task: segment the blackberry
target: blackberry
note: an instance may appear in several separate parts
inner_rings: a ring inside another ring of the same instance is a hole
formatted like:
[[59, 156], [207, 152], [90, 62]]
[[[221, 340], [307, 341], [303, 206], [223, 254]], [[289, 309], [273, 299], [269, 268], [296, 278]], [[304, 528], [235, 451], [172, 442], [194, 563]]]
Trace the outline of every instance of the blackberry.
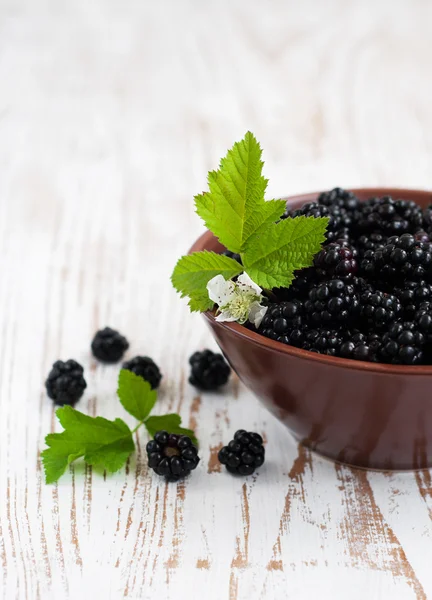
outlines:
[[239, 253], [234, 253], [228, 250], [225, 250], [221, 253], [224, 255], [235, 260], [241, 264], [242, 264], [242, 261]]
[[363, 235], [358, 238], [356, 242], [356, 247], [358, 251], [359, 259], [362, 259], [367, 251], [371, 251], [374, 252], [380, 248], [384, 247], [388, 239], [386, 235], [379, 233], [374, 233], [367, 235]]
[[304, 339], [304, 329], [303, 308], [301, 302], [297, 300], [287, 301], [277, 303], [270, 303], [267, 311], [258, 330], [261, 334], [267, 337], [281, 342], [287, 344], [300, 347]]
[[150, 383], [152, 389], [158, 388], [162, 377], [161, 373], [158, 367], [152, 359], [146, 356], [136, 356], [136, 357], [124, 363], [122, 368], [133, 372], [134, 373]]
[[416, 241], [413, 235], [406, 233], [399, 237], [395, 236], [388, 238], [387, 243], [384, 247], [377, 250], [374, 253], [370, 251], [366, 252], [361, 264], [361, 271], [367, 279], [376, 277], [388, 282], [393, 282], [409, 280], [414, 281], [427, 280], [431, 279], [432, 269], [432, 245], [429, 243]]
[[351, 214], [337, 206], [332, 206], [330, 207], [319, 204], [316, 202], [312, 202], [304, 205], [300, 208], [292, 211], [288, 210], [285, 213], [282, 218], [302, 216], [313, 217], [328, 217], [329, 219], [326, 235], [327, 242], [331, 242], [344, 236], [343, 232], [351, 227], [352, 223], [352, 218]]
[[249, 475], [253, 473], [257, 467], [259, 467], [265, 462], [265, 451], [262, 438], [259, 434], [252, 432], [247, 432], [244, 430], [238, 430], [235, 434], [233, 440], [226, 446], [222, 447], [218, 454], [218, 458], [221, 464], [225, 465], [226, 469], [233, 474], [244, 475]]
[[402, 305], [397, 297], [381, 291], [375, 290], [369, 290], [363, 292], [360, 297], [361, 310], [360, 315], [366, 327], [375, 330], [382, 330], [388, 324], [394, 321], [400, 316], [402, 309]]
[[430, 233], [428, 233], [423, 230], [418, 230], [414, 235], [414, 237], [416, 241], [425, 242], [431, 242], [431, 240]]
[[290, 287], [288, 288], [279, 288], [274, 291], [278, 299], [283, 300], [303, 300], [307, 299], [310, 290], [319, 280], [315, 268], [306, 268], [295, 272], [295, 277]]
[[197, 449], [188, 436], [184, 435], [170, 434], [166, 431], [161, 430], [154, 434], [154, 439], [148, 442], [146, 446], [149, 467], [153, 469], [158, 475], [166, 477], [169, 480], [175, 481], [184, 477], [197, 467], [200, 460]]
[[396, 322], [390, 326], [389, 331], [383, 335], [382, 343], [381, 360], [387, 362], [394, 364], [403, 364], [410, 365], [421, 364], [423, 361], [423, 348], [426, 340], [424, 335], [417, 328], [416, 324], [412, 322]]
[[414, 316], [414, 322], [416, 325], [419, 332], [425, 335], [427, 342], [431, 343], [432, 339], [432, 302], [422, 302], [419, 307]]
[[318, 198], [318, 203], [325, 206], [336, 206], [343, 209], [347, 211], [353, 211], [357, 209], [359, 204], [359, 200], [353, 192], [342, 189], [342, 188], [337, 187], [329, 191], [321, 193]]
[[320, 283], [312, 288], [309, 293], [308, 299], [304, 305], [305, 311], [311, 323], [321, 326], [328, 324], [339, 324], [354, 320], [360, 312], [359, 294], [354, 283], [344, 281], [340, 279], [334, 279], [327, 282]]
[[425, 208], [423, 212], [423, 223], [426, 230], [426, 231], [430, 232], [432, 229], [432, 204], [431, 204]]
[[300, 348], [321, 354], [325, 354], [331, 356], [339, 356], [340, 348], [343, 342], [343, 335], [340, 329], [320, 327], [321, 328], [309, 329], [304, 334], [304, 341]]
[[124, 353], [128, 349], [129, 344], [125, 337], [118, 332], [108, 327], [106, 327], [96, 333], [91, 344], [91, 348], [94, 356], [102, 362], [112, 363], [117, 362], [121, 359]]
[[314, 265], [319, 276], [323, 278], [335, 277], [348, 279], [354, 276], [357, 270], [357, 264], [356, 257], [357, 253], [356, 249], [349, 245], [349, 243], [343, 240], [337, 240], [336, 242], [330, 243], [322, 248], [314, 258]]
[[344, 342], [340, 348], [340, 357], [370, 362], [378, 362], [379, 358], [378, 357], [381, 347], [381, 343], [380, 336], [375, 333], [368, 334], [368, 335], [358, 332]]
[[49, 397], [54, 400], [54, 403], [58, 405], [74, 405], [81, 397], [87, 385], [83, 375], [84, 370], [82, 366], [74, 360], [70, 359], [65, 362], [59, 360], [54, 363], [52, 368], [45, 383], [46, 389]]
[[394, 293], [402, 304], [405, 320], [412, 320], [420, 307], [424, 303], [432, 300], [432, 285], [422, 280], [420, 281], [405, 281], [401, 287], [394, 287]]
[[361, 204], [356, 214], [355, 222], [356, 230], [360, 233], [366, 233], [379, 232], [387, 236], [400, 235], [404, 233], [414, 233], [420, 229], [423, 224], [423, 216], [421, 208], [414, 201], [402, 200], [394, 200], [389, 196], [384, 196], [380, 198], [372, 198]]
[[214, 390], [225, 384], [228, 380], [231, 373], [231, 369], [221, 354], [214, 353], [210, 350], [205, 350], [201, 352], [196, 352], [190, 357], [189, 362], [191, 366], [191, 373], [188, 381], [194, 386], [203, 390]]

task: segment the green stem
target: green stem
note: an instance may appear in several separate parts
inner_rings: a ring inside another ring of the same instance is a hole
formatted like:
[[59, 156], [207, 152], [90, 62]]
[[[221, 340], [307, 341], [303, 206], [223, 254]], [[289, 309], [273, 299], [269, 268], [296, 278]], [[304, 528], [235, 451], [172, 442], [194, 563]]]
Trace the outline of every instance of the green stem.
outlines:
[[137, 425], [132, 431], [131, 433], [134, 434], [144, 423], [144, 421], [140, 421]]

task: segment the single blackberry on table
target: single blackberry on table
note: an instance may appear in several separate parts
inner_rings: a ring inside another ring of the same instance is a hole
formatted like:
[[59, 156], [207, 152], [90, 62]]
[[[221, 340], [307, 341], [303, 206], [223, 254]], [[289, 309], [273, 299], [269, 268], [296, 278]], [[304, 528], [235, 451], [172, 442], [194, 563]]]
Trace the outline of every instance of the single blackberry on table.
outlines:
[[154, 434], [154, 439], [148, 442], [146, 446], [149, 467], [153, 469], [158, 475], [166, 477], [169, 480], [175, 481], [186, 476], [197, 467], [200, 460], [198, 456], [198, 450], [189, 437], [185, 435], [170, 434], [166, 431], [161, 430]]
[[108, 327], [106, 327], [96, 333], [91, 344], [91, 348], [94, 356], [102, 362], [113, 363], [118, 362], [123, 356], [125, 351], [129, 348], [129, 344], [125, 337], [115, 330]]
[[420, 281], [405, 281], [401, 287], [394, 287], [394, 294], [399, 300], [402, 306], [404, 320], [409, 321], [413, 319], [421, 305], [432, 300], [432, 285], [422, 280]]
[[221, 253], [224, 255], [235, 260], [241, 264], [242, 264], [242, 261], [239, 253], [234, 253], [228, 250], [225, 250]]
[[399, 300], [396, 296], [377, 290], [367, 290], [362, 293], [360, 297], [360, 303], [361, 307], [360, 316], [366, 327], [373, 330], [381, 330], [386, 327], [389, 323], [393, 322], [400, 317], [402, 310], [402, 306]]
[[158, 366], [156, 364], [152, 359], [146, 356], [136, 356], [123, 364], [123, 368], [133, 372], [134, 373], [150, 383], [152, 389], [156, 389], [159, 386], [162, 376]]
[[339, 353], [341, 357], [370, 362], [378, 362], [379, 360], [378, 356], [381, 348], [381, 340], [379, 335], [375, 333], [365, 334], [358, 332], [344, 341], [340, 347]]
[[390, 282], [402, 282], [406, 280], [414, 281], [427, 280], [432, 279], [432, 244], [424, 242], [416, 241], [413, 235], [406, 233], [399, 237], [395, 236], [388, 238], [387, 243], [384, 247], [379, 249], [374, 252], [370, 251], [366, 252], [361, 263], [361, 273], [367, 278], [374, 278]]
[[270, 303], [258, 330], [262, 335], [289, 345], [300, 347], [304, 339], [305, 326], [303, 315], [303, 307], [301, 302], [297, 300], [285, 301], [278, 303]]
[[353, 211], [357, 209], [359, 204], [359, 200], [353, 192], [342, 189], [342, 188], [337, 187], [329, 191], [321, 193], [318, 198], [318, 203], [325, 206], [336, 206], [343, 209], [347, 211]]
[[332, 206], [330, 207], [319, 204], [315, 202], [304, 204], [301, 208], [293, 210], [287, 210], [282, 218], [302, 216], [319, 218], [320, 217], [328, 217], [329, 219], [326, 234], [327, 242], [331, 242], [344, 236], [343, 232], [351, 227], [352, 223], [352, 218], [351, 214], [337, 206]]
[[356, 241], [356, 247], [358, 251], [359, 259], [362, 259], [367, 251], [371, 251], [374, 252], [380, 248], [384, 247], [386, 243], [388, 238], [386, 235], [379, 233], [370, 233], [372, 234], [364, 235], [360, 236]]
[[347, 242], [343, 240], [338, 240], [323, 247], [314, 257], [314, 265], [319, 276], [323, 278], [327, 278], [334, 277], [346, 279], [351, 278], [356, 274], [358, 268], [356, 258], [357, 253], [356, 249]]
[[191, 366], [191, 373], [188, 381], [194, 386], [203, 390], [214, 390], [228, 382], [231, 371], [222, 354], [214, 353], [210, 350], [205, 350], [201, 352], [196, 352], [190, 357], [189, 362]]
[[359, 295], [355, 284], [351, 282], [346, 282], [340, 279], [334, 279], [329, 281], [320, 283], [311, 288], [308, 299], [304, 304], [305, 312], [308, 318], [311, 323], [320, 326], [325, 326], [331, 324], [337, 324], [346, 323], [355, 319], [360, 311]]
[[340, 329], [334, 328], [319, 327], [319, 328], [310, 329], [304, 332], [304, 340], [300, 348], [321, 354], [325, 354], [331, 356], [338, 356], [340, 352], [340, 348], [343, 342], [343, 334]]
[[363, 203], [361, 203], [355, 217], [355, 228], [360, 233], [366, 233], [379, 232], [387, 236], [400, 235], [404, 233], [414, 233], [423, 227], [423, 214], [421, 208], [415, 202], [406, 200], [395, 200], [389, 196], [384, 196], [380, 198], [372, 198]]
[[60, 405], [74, 405], [81, 397], [87, 385], [83, 375], [84, 370], [82, 366], [74, 360], [71, 359], [64, 362], [59, 360], [54, 363], [52, 368], [45, 383], [46, 389], [49, 397], [54, 400], [55, 404]]
[[233, 474], [244, 475], [249, 475], [253, 473], [257, 467], [259, 467], [265, 462], [265, 450], [262, 437], [258, 434], [253, 432], [247, 432], [244, 430], [238, 430], [235, 434], [233, 440], [226, 446], [222, 447], [218, 454], [218, 458], [221, 464], [225, 465], [226, 469]]
[[424, 334], [419, 331], [417, 324], [413, 322], [396, 322], [390, 326], [389, 330], [383, 336], [380, 357], [381, 361], [397, 364], [413, 365], [422, 363], [424, 355], [423, 350], [426, 340]]

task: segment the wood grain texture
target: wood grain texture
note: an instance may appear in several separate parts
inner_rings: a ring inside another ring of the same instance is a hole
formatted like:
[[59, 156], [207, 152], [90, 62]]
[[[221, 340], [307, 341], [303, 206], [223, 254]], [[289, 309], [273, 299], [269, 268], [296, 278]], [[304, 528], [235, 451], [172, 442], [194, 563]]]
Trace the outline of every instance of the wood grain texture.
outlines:
[[[170, 287], [169, 276], [174, 263], [203, 229], [192, 209], [192, 196], [205, 187], [205, 176], [232, 142], [251, 129], [263, 143], [270, 197], [336, 186], [379, 185], [432, 187], [431, 37], [432, 4], [426, 0], [331, 1], [174, 0], [170, 1], [0, 0], [0, 495], [0, 589], [3, 599], [157, 598], [167, 600], [204, 596], [209, 600], [302, 598], [422, 600], [431, 597], [432, 488], [430, 472], [391, 474], [358, 471], [323, 460], [300, 447], [235, 378], [222, 394], [200, 394], [188, 384], [188, 357], [195, 349], [214, 345], [199, 316], [192, 316]], [[46, 432], [60, 430], [42, 384], [54, 359], [74, 357], [84, 365], [88, 387], [78, 408], [90, 414], [128, 419], [115, 397], [118, 367], [103, 367], [90, 358], [89, 343], [96, 328], [115, 326], [131, 340], [130, 356], [147, 352], [160, 364], [164, 375], [157, 411], [179, 411], [201, 440], [202, 465], [189, 480], [170, 486], [148, 471], [143, 450], [146, 440], [143, 431], [137, 437], [138, 452], [121, 472], [108, 478], [78, 463], [54, 486], [45, 486], [39, 456]], [[237, 480], [220, 471], [215, 455], [239, 426], [262, 432], [267, 440], [267, 465], [249, 479]]]

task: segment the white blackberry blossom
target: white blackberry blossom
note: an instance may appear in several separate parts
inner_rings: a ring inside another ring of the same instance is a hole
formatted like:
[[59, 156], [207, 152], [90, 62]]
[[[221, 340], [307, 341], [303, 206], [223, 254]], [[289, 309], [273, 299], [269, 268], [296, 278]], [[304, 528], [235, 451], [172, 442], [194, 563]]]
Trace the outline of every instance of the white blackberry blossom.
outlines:
[[236, 321], [243, 325], [248, 319], [258, 328], [267, 311], [267, 307], [261, 304], [263, 297], [261, 288], [251, 280], [247, 273], [242, 273], [237, 279], [237, 281], [227, 280], [221, 274], [214, 277], [208, 282], [207, 287], [209, 298], [218, 305], [218, 315], [215, 320], [219, 321], [233, 322]]

